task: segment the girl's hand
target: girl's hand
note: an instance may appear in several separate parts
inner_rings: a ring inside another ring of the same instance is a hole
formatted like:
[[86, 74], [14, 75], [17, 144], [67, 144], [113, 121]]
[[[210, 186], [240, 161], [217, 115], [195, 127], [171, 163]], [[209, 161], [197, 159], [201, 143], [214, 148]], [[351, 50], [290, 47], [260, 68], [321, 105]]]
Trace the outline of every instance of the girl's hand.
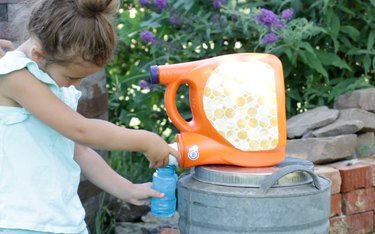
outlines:
[[1, 39], [0, 40], [0, 58], [5, 55], [6, 50], [14, 50], [15, 48], [12, 42], [7, 40]]
[[157, 168], [166, 166], [169, 162], [169, 155], [171, 155], [175, 157], [179, 162], [180, 158], [180, 155], [178, 151], [171, 147], [159, 136], [153, 133], [151, 133], [150, 137], [147, 139], [148, 143], [148, 147], [144, 152], [144, 153], [146, 157], [149, 161], [150, 162], [149, 167], [152, 168]]
[[160, 198], [164, 197], [164, 194], [151, 188], [152, 184], [151, 182], [147, 182], [149, 183], [139, 184], [131, 184], [133, 185], [126, 190], [128, 191], [124, 191], [124, 197], [119, 198], [123, 200], [134, 205], [140, 206], [143, 205], [150, 205], [150, 198], [153, 197]]

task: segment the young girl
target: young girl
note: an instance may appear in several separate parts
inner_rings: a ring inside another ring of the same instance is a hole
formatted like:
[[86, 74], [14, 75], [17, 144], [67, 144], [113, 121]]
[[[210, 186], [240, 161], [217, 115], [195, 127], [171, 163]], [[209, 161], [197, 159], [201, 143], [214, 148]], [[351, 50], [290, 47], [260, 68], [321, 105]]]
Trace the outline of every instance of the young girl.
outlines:
[[142, 151], [150, 162], [150, 167], [161, 167], [167, 164], [169, 154], [179, 157], [178, 152], [169, 146], [161, 137], [148, 131], [126, 129], [102, 120], [85, 118], [75, 111], [80, 94], [75, 88], [85, 77], [102, 69], [111, 58], [116, 44], [115, 30], [110, 18], [118, 9], [118, 0], [39, 0], [32, 11], [28, 26], [30, 38], [15, 50], [8, 52], [0, 60], [0, 233], [88, 233], [84, 219], [84, 210], [79, 199], [77, 192], [81, 171], [93, 183], [104, 190], [121, 199], [136, 205], [148, 204], [150, 197], [163, 197], [161, 193], [151, 189], [151, 184], [134, 184], [114, 172], [92, 148], [108, 150]]

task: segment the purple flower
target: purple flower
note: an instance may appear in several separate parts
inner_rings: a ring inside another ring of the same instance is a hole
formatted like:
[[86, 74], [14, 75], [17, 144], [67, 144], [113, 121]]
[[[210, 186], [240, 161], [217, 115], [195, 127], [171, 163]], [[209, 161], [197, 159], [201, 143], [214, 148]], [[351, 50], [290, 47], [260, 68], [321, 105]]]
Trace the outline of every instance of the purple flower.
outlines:
[[287, 9], [286, 9], [281, 12], [281, 18], [286, 19], [284, 20], [288, 20], [292, 19], [292, 18], [294, 14], [294, 10], [291, 8]]
[[149, 4], [149, 0], [139, 0], [138, 3], [142, 6], [148, 6]]
[[276, 22], [276, 23], [272, 25], [272, 28], [277, 31], [281, 30], [283, 28], [287, 27], [287, 23], [283, 21], [280, 21]]
[[154, 5], [160, 10], [164, 10], [168, 5], [168, 0], [154, 0]]
[[260, 10], [260, 14], [257, 16], [256, 17], [257, 22], [265, 26], [271, 26], [279, 21], [279, 20], [276, 14], [273, 12], [269, 10], [263, 8]]
[[220, 8], [222, 5], [226, 4], [226, 0], [213, 0], [213, 7], [216, 9]]
[[156, 41], [156, 37], [152, 32], [148, 31], [142, 31], [141, 33], [140, 31], [140, 36], [141, 40], [147, 43], [150, 43], [151, 45], [155, 43]]
[[151, 84], [145, 80], [140, 80], [138, 83], [138, 84], [142, 90], [146, 89], [150, 89], [151, 88]]
[[274, 34], [276, 33], [271, 32], [266, 34], [265, 34], [261, 41], [264, 44], [271, 44], [275, 43], [278, 39], [278, 37]]
[[220, 18], [220, 15], [216, 13], [215, 14], [211, 16], [210, 20], [214, 23], [219, 22]]
[[172, 15], [169, 19], [170, 22], [175, 26], [179, 26], [181, 23], [181, 21], [179, 17], [174, 15]]

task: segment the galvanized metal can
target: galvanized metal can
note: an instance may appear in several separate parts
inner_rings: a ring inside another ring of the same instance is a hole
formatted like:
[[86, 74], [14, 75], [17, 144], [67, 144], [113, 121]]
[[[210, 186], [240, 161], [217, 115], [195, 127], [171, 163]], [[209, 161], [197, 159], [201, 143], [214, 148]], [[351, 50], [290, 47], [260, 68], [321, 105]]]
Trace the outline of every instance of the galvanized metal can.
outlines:
[[318, 234], [329, 233], [330, 197], [330, 189], [331, 183], [328, 179], [316, 175], [313, 171], [313, 164], [305, 160], [286, 157], [285, 161], [273, 167], [263, 168], [246, 168], [215, 165], [201, 166], [192, 169], [190, 173], [181, 176], [178, 183], [178, 210], [180, 215], [179, 226], [181, 234], [243, 234], [248, 233], [287, 234]]

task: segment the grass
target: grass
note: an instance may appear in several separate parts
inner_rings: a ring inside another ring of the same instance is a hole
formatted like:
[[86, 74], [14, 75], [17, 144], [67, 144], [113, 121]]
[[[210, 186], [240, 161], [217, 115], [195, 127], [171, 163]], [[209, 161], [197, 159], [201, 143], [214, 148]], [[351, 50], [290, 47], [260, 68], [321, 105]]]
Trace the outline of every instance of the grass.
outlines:
[[[107, 161], [111, 167], [121, 175], [134, 183], [139, 183], [150, 182], [152, 179], [152, 175], [155, 170], [148, 168], [148, 162], [146, 158], [140, 153], [121, 152], [110, 152]], [[109, 195], [105, 193], [101, 194], [99, 209], [95, 219], [95, 226], [93, 231], [92, 229], [93, 234], [114, 234], [115, 230], [117, 211], [110, 208], [108, 201]]]
[[[152, 174], [154, 173], [155, 169], [148, 167], [149, 163], [145, 156], [141, 153], [119, 152], [110, 152], [107, 161], [111, 167], [121, 175], [134, 183], [143, 183], [152, 181]], [[103, 193], [100, 199], [100, 203], [99, 210], [96, 216], [94, 229], [92, 234], [115, 234], [116, 217], [118, 216], [117, 211], [110, 208], [108, 200], [109, 194]], [[177, 168], [177, 174], [179, 175], [187, 171], [188, 169]]]

